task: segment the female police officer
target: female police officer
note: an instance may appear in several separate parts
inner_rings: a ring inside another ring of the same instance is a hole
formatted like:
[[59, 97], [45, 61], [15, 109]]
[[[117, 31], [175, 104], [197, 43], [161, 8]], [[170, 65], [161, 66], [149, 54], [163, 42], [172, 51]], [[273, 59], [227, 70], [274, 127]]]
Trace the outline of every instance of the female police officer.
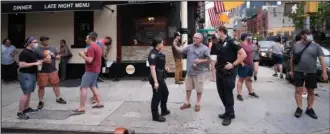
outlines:
[[[167, 102], [169, 93], [165, 80], [166, 71], [168, 71], [168, 68], [165, 68], [165, 61], [166, 57], [165, 56], [161, 51], [164, 47], [163, 42], [164, 41], [160, 38], [157, 37], [153, 39], [152, 44], [153, 48], [150, 52], [148, 56], [148, 61], [150, 65], [150, 69], [149, 82], [151, 84], [153, 91], [153, 96], [151, 101], [151, 105], [152, 117], [154, 121], [163, 122], [166, 120], [163, 116], [170, 114], [170, 112], [167, 108]], [[160, 102], [161, 104], [161, 115], [159, 115], [158, 110], [158, 106]]]

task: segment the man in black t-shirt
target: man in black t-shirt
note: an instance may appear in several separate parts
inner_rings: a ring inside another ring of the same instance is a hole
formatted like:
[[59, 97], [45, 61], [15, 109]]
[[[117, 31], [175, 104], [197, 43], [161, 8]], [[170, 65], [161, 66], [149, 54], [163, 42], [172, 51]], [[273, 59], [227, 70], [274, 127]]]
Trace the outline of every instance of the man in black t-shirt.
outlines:
[[19, 82], [24, 95], [20, 97], [19, 106], [19, 111], [17, 114], [18, 118], [26, 120], [30, 118], [25, 114], [27, 113], [34, 112], [38, 111], [37, 110], [30, 108], [29, 105], [31, 97], [31, 93], [33, 93], [35, 89], [36, 85], [36, 75], [38, 68], [38, 66], [42, 64], [42, 61], [38, 61], [37, 58], [37, 54], [32, 50], [38, 47], [38, 42], [36, 38], [34, 37], [30, 37], [26, 39], [26, 48], [20, 53], [19, 58]]
[[222, 26], [221, 26], [216, 29], [216, 37], [220, 40], [219, 43], [216, 48], [217, 48], [217, 61], [215, 66], [216, 70], [216, 82], [218, 93], [223, 104], [225, 108], [225, 113], [219, 115], [219, 118], [223, 119], [222, 125], [227, 126], [231, 124], [231, 119], [235, 119], [234, 108], [234, 104], [233, 89], [235, 88], [236, 72], [236, 66], [240, 64], [246, 57], [247, 56], [244, 50], [241, 48], [240, 43], [231, 38], [227, 36], [227, 31], [226, 27]]

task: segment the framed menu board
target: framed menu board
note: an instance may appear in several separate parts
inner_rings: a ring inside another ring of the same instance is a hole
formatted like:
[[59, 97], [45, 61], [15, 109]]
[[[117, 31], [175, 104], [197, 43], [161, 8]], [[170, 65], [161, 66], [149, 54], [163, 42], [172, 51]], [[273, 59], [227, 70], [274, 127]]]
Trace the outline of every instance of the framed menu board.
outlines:
[[160, 37], [164, 40], [164, 44], [167, 44], [167, 22], [167, 18], [165, 17], [142, 17], [140, 18], [136, 18], [135, 21], [135, 26], [133, 38], [136, 40], [137, 40], [137, 45], [151, 45], [152, 43], [152, 39], [155, 37]]

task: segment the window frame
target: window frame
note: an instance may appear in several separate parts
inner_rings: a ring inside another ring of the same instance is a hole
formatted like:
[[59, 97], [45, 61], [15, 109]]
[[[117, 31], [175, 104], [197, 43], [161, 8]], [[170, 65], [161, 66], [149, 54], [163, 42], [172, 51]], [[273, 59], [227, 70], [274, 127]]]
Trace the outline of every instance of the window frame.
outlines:
[[[8, 14], [8, 26], [7, 35], [9, 40], [10, 38], [12, 45], [13, 45], [17, 48], [24, 48], [26, 43], [25, 44], [26, 28], [26, 16], [23, 12], [22, 14]], [[14, 30], [11, 30], [12, 26], [17, 24], [21, 25], [23, 26], [22, 31], [21, 37], [17, 36], [20, 35], [15, 32], [11, 32]], [[21, 17], [23, 18], [19, 18], [19, 16]], [[16, 17], [18, 18], [15, 18]]]
[[[84, 48], [86, 47], [86, 43], [82, 41], [79, 41], [79, 38], [81, 38], [85, 39], [88, 34], [90, 32], [94, 31], [94, 11], [75, 11], [74, 14], [74, 26], [73, 30], [74, 36], [74, 42], [72, 46], [71, 44], [71, 48]], [[77, 27], [82, 23], [86, 23], [90, 25], [91, 27], [90, 31], [88, 32], [83, 36], [83, 33], [78, 33], [81, 32], [79, 28]], [[79, 17], [83, 17], [85, 19], [79, 19]], [[82, 37], [79, 37], [80, 36]]]
[[[134, 41], [132, 41], [136, 38], [135, 35], [137, 31], [135, 29], [137, 25], [137, 23], [136, 22], [140, 20], [145, 20], [143, 19], [147, 20], [149, 18], [147, 17], [135, 17], [134, 19], [131, 35], [130, 42], [131, 46], [150, 46], [153, 44], [142, 44], [134, 45]], [[157, 22], [163, 22], [165, 23], [164, 27], [165, 31], [165, 37], [163, 38], [163, 42], [164, 46], [168, 46], [171, 44], [168, 44], [168, 17], [164, 16], [154, 16], [154, 19], [157, 20], [162, 20]]]

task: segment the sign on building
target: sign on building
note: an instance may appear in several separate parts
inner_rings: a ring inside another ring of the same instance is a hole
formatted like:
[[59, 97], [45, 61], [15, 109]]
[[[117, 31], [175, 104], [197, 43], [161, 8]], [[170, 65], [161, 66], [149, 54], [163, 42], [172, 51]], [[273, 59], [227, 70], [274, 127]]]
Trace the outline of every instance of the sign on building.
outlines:
[[297, 3], [285, 3], [284, 15], [287, 16], [294, 15], [292, 14], [297, 14], [299, 6], [299, 4]]

